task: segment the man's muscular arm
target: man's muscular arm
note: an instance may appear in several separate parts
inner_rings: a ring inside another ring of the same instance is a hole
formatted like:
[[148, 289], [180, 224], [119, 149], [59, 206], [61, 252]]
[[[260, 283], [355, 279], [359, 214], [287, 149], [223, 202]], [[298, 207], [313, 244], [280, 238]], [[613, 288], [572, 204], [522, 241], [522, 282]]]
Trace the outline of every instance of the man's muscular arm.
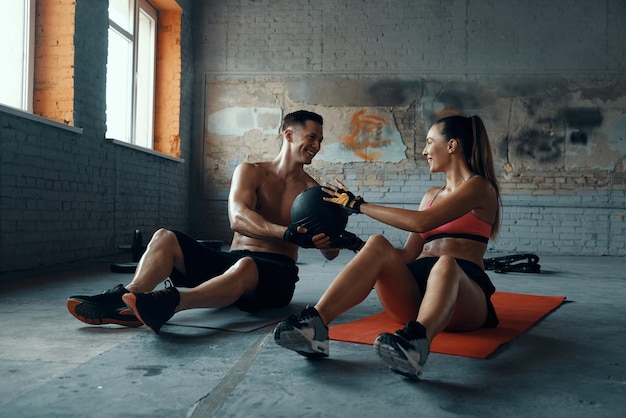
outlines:
[[228, 200], [228, 212], [231, 229], [243, 235], [259, 239], [267, 239], [282, 240], [285, 232], [285, 227], [268, 221], [262, 216], [258, 214], [255, 210], [257, 199], [256, 191], [262, 181], [264, 176], [254, 164], [248, 163], [242, 163], [235, 169], [232, 180], [230, 192]]
[[[257, 203], [257, 189], [261, 186], [264, 176], [263, 170], [251, 163], [242, 163], [234, 170], [228, 202], [229, 221], [232, 229], [242, 235], [258, 239], [284, 241], [286, 227], [270, 222], [256, 212], [255, 208]], [[339, 250], [328, 248], [330, 240], [325, 234], [320, 234], [312, 236], [312, 245], [320, 250], [326, 259], [331, 260], [337, 257]], [[306, 228], [298, 227], [298, 233], [306, 233]]]

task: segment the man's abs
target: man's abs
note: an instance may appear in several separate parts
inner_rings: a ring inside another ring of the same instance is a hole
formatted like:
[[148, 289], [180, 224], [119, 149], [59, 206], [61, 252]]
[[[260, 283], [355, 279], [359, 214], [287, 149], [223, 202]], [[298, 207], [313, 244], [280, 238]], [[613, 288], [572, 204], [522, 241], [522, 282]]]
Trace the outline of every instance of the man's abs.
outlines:
[[297, 261], [298, 247], [292, 244], [285, 242], [255, 239], [256, 238], [247, 237], [235, 232], [230, 248], [231, 251], [238, 250], [246, 250], [258, 252], [264, 252], [283, 255]]

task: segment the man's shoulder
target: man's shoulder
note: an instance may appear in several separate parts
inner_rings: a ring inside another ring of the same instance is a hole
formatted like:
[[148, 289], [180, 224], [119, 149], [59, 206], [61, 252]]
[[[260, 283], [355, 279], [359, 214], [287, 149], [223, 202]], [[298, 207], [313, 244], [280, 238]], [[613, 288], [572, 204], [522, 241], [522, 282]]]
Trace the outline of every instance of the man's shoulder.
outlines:
[[238, 165], [237, 170], [240, 176], [249, 179], [253, 179], [258, 183], [274, 182], [279, 183], [286, 183], [288, 177], [290, 188], [299, 187], [303, 190], [320, 184], [302, 168], [299, 172], [291, 172], [287, 178], [280, 175], [275, 161], [262, 161], [260, 162], [243, 162]]
[[238, 167], [241, 168], [255, 168], [259, 167], [264, 163], [262, 162], [256, 162], [244, 161], [240, 163], [239, 163]]
[[242, 162], [237, 166], [236, 170], [240, 173], [246, 176], [263, 177], [263, 174], [269, 172], [268, 166], [266, 162], [249, 162], [245, 161], [247, 162]]
[[243, 161], [238, 166], [239, 169], [249, 170], [262, 171], [266, 172], [271, 170], [273, 166], [273, 161]]

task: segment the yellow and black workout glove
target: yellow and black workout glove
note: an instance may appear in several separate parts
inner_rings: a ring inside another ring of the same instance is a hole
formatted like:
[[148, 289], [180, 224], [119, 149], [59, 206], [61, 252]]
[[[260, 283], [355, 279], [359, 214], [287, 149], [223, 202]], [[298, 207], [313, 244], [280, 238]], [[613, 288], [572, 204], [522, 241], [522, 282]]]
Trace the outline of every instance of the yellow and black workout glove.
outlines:
[[366, 203], [361, 196], [356, 196], [346, 188], [345, 189], [341, 188], [334, 190], [326, 188], [327, 193], [331, 194], [330, 202], [340, 205], [345, 209], [352, 213], [360, 214], [360, 204]]
[[303, 248], [316, 248], [312, 240], [314, 234], [306, 233], [301, 233], [297, 231], [298, 225], [296, 224], [291, 224], [285, 231], [283, 238], [283, 240], [297, 245]]

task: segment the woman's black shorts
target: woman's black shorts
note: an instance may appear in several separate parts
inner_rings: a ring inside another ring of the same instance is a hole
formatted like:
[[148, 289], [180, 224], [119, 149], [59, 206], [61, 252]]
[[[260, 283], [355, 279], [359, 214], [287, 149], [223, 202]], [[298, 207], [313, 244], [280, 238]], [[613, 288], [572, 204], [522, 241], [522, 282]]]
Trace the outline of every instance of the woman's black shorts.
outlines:
[[[476, 282], [485, 294], [487, 303], [487, 318], [483, 326], [485, 328], [492, 328], [497, 326], [499, 322], [495, 309], [491, 301], [491, 296], [495, 291], [495, 287], [489, 277], [481, 267], [467, 260], [456, 258], [457, 263], [470, 279]], [[439, 257], [426, 257], [417, 259], [408, 265], [423, 295], [426, 288], [429, 275], [434, 265], [439, 259]]]
[[238, 250], [226, 252], [207, 247], [188, 235], [179, 231], [171, 230], [176, 236], [183, 253], [186, 272], [185, 274], [175, 269], [170, 273], [170, 278], [175, 286], [192, 288], [214, 277], [222, 274], [242, 258], [249, 257], [255, 261], [259, 274], [258, 286], [253, 292], [244, 294], [235, 304], [239, 309], [249, 312], [264, 309], [282, 307], [290, 304], [295, 288], [295, 283], [299, 280], [298, 273], [298, 268], [294, 260], [284, 255], [243, 250]]

